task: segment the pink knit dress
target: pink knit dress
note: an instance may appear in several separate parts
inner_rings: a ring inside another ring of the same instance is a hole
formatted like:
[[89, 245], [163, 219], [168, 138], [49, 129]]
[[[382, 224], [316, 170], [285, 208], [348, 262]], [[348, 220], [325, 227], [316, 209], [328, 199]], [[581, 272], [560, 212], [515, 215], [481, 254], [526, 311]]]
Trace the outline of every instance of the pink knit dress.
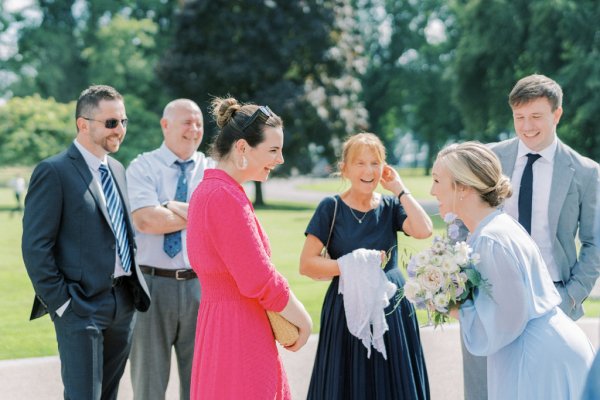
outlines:
[[234, 399], [291, 399], [287, 378], [264, 310], [282, 311], [289, 299], [289, 287], [285, 278], [278, 273], [271, 262], [269, 242], [256, 217], [252, 206], [241, 186], [222, 170], [210, 169], [205, 172], [204, 179], [192, 195], [188, 213], [187, 247], [189, 259], [200, 280], [202, 294], [197, 324], [191, 387], [191, 400]]

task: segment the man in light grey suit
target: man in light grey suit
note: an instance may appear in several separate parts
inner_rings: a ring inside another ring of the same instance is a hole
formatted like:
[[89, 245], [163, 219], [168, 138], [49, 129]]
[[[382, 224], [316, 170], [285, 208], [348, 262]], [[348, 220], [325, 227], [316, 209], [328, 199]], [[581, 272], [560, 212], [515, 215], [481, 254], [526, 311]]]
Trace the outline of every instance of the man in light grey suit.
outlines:
[[[600, 272], [599, 204], [600, 178], [599, 165], [594, 161], [582, 156], [559, 140], [556, 133], [556, 129], [562, 115], [562, 89], [554, 80], [542, 75], [534, 74], [519, 80], [509, 94], [509, 104], [512, 110], [514, 126], [517, 137], [490, 145], [501, 161], [503, 173], [511, 179], [514, 194], [504, 203], [504, 211], [522, 223], [537, 244], [557, 289], [562, 298], [561, 309], [575, 321], [583, 315], [582, 304], [589, 294]], [[484, 357], [473, 357], [463, 348], [465, 379], [465, 399], [485, 399], [485, 361]], [[581, 244], [578, 254], [576, 245], [577, 237]], [[529, 197], [524, 196], [529, 191]]]
[[75, 114], [77, 135], [73, 143], [64, 151], [41, 162], [34, 170], [25, 202], [23, 225], [22, 252], [25, 265], [36, 294], [31, 319], [37, 318], [49, 313], [54, 323], [60, 357], [65, 399], [89, 400], [116, 399], [120, 380], [129, 354], [134, 310], [146, 311], [150, 304], [148, 288], [134, 257], [135, 249], [134, 230], [130, 217], [124, 168], [119, 162], [107, 155], [118, 150], [126, 134], [127, 119], [122, 96], [111, 86], [97, 85], [84, 90], [77, 101]]

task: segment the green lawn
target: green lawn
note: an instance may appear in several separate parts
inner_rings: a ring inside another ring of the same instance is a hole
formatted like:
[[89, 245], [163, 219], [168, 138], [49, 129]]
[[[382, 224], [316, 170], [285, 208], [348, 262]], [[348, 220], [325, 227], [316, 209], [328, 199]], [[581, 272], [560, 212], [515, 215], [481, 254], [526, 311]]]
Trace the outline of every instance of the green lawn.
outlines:
[[[28, 320], [34, 293], [22, 262], [20, 250], [21, 228], [21, 215], [0, 212], [0, 223], [3, 228], [0, 232], [0, 250], [3, 256], [0, 262], [0, 289], [3, 294], [0, 301], [0, 359], [42, 356], [57, 354], [53, 326], [48, 316], [32, 321]], [[274, 263], [288, 280], [293, 290], [305, 305], [314, 321], [315, 332], [318, 332], [321, 306], [328, 283], [314, 281], [298, 274], [299, 256], [304, 240], [304, 230], [314, 210], [315, 205], [272, 202], [269, 207], [256, 210], [258, 215], [270, 239]], [[417, 251], [427, 245], [428, 241], [418, 241], [399, 234], [400, 246], [412, 252]], [[12, 202], [12, 192], [5, 188], [0, 188], [0, 205]], [[419, 313], [419, 318], [425, 323], [426, 317]], [[436, 226], [440, 227], [441, 223], [438, 219]]]
[[[0, 285], [0, 359], [6, 359], [43, 356], [57, 354], [53, 325], [48, 316], [29, 322], [29, 316], [34, 294], [23, 264], [20, 251], [21, 227], [21, 215], [11, 215], [8, 210], [14, 202], [11, 191], [6, 188], [0, 188]], [[298, 274], [299, 255], [304, 241], [303, 233], [316, 205], [310, 205], [276, 202], [272, 201], [268, 207], [257, 210], [258, 216], [270, 239], [274, 264], [289, 281], [292, 288], [299, 298], [306, 306], [314, 321], [315, 333], [319, 330], [320, 309], [328, 282], [315, 282]], [[431, 240], [417, 240], [398, 234], [400, 248], [411, 254], [419, 251], [429, 244]], [[600, 300], [587, 300], [586, 305], [586, 316], [598, 317], [600, 313]], [[438, 234], [444, 228], [439, 217], [434, 217], [434, 225]], [[428, 318], [420, 311], [417, 315], [421, 323], [425, 323]], [[416, 185], [410, 187], [412, 191], [424, 190]]]
[[[414, 197], [420, 200], [434, 200], [435, 198], [429, 194], [432, 182], [431, 177], [424, 175], [404, 174], [400, 171], [402, 179], [407, 188], [410, 190]], [[305, 190], [330, 193], [333, 192], [342, 192], [348, 188], [349, 184], [346, 180], [339, 178], [317, 179], [314, 183], [310, 182], [305, 184], [299, 185], [298, 187]], [[379, 186], [378, 191], [382, 193], [390, 193], [380, 186]]]
[[[21, 215], [5, 211], [0, 213], [0, 258], [0, 311], [0, 359], [31, 357], [57, 354], [53, 325], [47, 317], [28, 322], [34, 293], [22, 261], [20, 248], [21, 238]], [[12, 206], [13, 202], [12, 192], [8, 189], [2, 188], [0, 192], [0, 204]]]

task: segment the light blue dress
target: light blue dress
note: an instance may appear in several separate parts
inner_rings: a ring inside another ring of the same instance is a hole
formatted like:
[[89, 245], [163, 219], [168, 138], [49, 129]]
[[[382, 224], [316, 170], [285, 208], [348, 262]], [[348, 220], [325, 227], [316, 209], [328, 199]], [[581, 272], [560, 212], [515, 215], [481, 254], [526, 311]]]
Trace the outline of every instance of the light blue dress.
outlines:
[[466, 301], [460, 308], [460, 320], [464, 342], [468, 351], [475, 355], [487, 356], [488, 400], [530, 400], [534, 399], [579, 400], [582, 393], [586, 377], [594, 357], [593, 348], [583, 331], [557, 307], [561, 299], [552, 281], [537, 247], [525, 230], [511, 217], [498, 210], [483, 219], [468, 241], [474, 252], [480, 255], [481, 261], [476, 267], [491, 285], [491, 296], [482, 291], [477, 292], [473, 300]]

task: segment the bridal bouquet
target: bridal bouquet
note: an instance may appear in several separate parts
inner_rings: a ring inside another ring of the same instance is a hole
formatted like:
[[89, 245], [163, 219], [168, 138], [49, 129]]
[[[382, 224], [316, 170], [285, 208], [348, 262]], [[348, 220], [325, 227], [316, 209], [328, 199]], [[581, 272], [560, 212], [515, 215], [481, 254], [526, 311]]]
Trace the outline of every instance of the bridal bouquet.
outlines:
[[408, 278], [403, 288], [404, 296], [418, 309], [426, 309], [436, 326], [448, 321], [449, 309], [472, 297], [475, 290], [482, 289], [489, 292], [489, 284], [474, 267], [479, 262], [479, 255], [473, 252], [466, 242], [457, 240], [459, 229], [455, 222], [456, 216], [448, 214], [444, 220], [448, 225], [448, 237], [435, 237], [431, 246], [427, 249], [411, 257], [407, 267]]

